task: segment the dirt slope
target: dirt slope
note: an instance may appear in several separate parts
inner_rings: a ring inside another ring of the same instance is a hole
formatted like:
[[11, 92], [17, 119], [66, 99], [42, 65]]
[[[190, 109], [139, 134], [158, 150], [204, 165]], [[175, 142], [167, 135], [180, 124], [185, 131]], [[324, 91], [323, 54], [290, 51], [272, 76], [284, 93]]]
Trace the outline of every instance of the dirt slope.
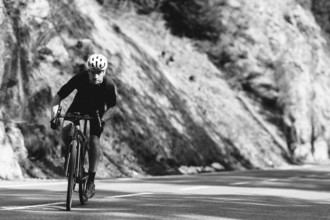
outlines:
[[[0, 171], [0, 178], [14, 178], [28, 176], [47, 178], [62, 175], [61, 142], [58, 131], [48, 129], [50, 99], [66, 81], [84, 67], [84, 61], [92, 51], [106, 54], [111, 63], [109, 74], [115, 81], [118, 91], [118, 104], [115, 114], [108, 118], [102, 140], [103, 156], [98, 176], [127, 176], [172, 174], [211, 171], [226, 169], [266, 168], [284, 166], [292, 162], [292, 155], [298, 158], [317, 160], [328, 158], [317, 156], [327, 152], [327, 138], [322, 138], [328, 128], [318, 111], [326, 111], [327, 74], [325, 61], [327, 57], [323, 48], [321, 31], [315, 22], [309, 20], [313, 15], [294, 1], [275, 3], [263, 1], [225, 1], [219, 10], [223, 24], [228, 24], [217, 41], [212, 43], [173, 34], [160, 11], [144, 15], [122, 5], [116, 8], [113, 2], [80, 1], [23, 1], [3, 0], [1, 17], [1, 55], [4, 59], [0, 60], [1, 104], [0, 138], [3, 149], [7, 149], [10, 162], [2, 162], [9, 172]], [[318, 124], [323, 129], [317, 137], [314, 131]], [[314, 68], [313, 61], [315, 52], [320, 63]], [[314, 48], [309, 56], [295, 56], [300, 53], [309, 54], [310, 48]], [[73, 95], [62, 104], [67, 108]], [[254, 12], [260, 12], [262, 16], [255, 20]], [[289, 39], [301, 39], [295, 43], [291, 44]], [[311, 108], [311, 100], [319, 106]], [[292, 148], [292, 142], [297, 147], [300, 151]], [[317, 69], [311, 75], [310, 68]], [[318, 152], [314, 146], [321, 146]], [[270, 16], [273, 23], [269, 24]], [[316, 139], [321, 145], [316, 145]]]

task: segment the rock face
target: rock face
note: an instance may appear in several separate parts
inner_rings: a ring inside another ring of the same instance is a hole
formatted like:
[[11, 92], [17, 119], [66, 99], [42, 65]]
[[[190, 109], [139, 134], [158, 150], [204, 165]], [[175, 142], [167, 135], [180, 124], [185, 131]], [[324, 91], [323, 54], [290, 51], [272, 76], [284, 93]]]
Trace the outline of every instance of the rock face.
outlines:
[[[323, 30], [327, 31], [327, 23], [322, 20], [326, 15], [322, 10], [322, 2], [285, 0], [281, 1], [244, 0], [190, 1], [161, 1], [147, 6], [138, 5], [139, 15], [121, 1], [32, 1], [2, 0], [0, 16], [0, 53], [3, 58], [0, 62], [1, 103], [0, 140], [4, 158], [0, 161], [1, 167], [9, 167], [0, 177], [7, 179], [29, 176], [46, 178], [62, 175], [61, 142], [58, 132], [49, 129], [49, 109], [51, 99], [65, 82], [82, 69], [89, 54], [96, 52], [105, 54], [109, 59], [110, 66], [108, 73], [115, 81], [118, 92], [118, 104], [114, 114], [106, 116], [107, 122], [101, 141], [103, 152], [102, 161], [98, 172], [99, 176], [116, 176], [155, 175], [191, 172], [192, 166], [201, 171], [214, 170], [212, 163], [227, 169], [263, 168], [283, 166], [293, 162], [328, 160], [329, 122], [329, 80], [327, 42]], [[65, 111], [72, 100], [72, 95], [62, 103]]]
[[[208, 1], [207, 5], [199, 1], [194, 1], [189, 7], [185, 6], [185, 1], [181, 2], [170, 1], [165, 10], [170, 13], [181, 17], [182, 24], [176, 24], [187, 36], [210, 39], [214, 40], [205, 50], [225, 75], [226, 79], [232, 87], [239, 91], [244, 91], [260, 106], [254, 109], [259, 112], [262, 118], [276, 125], [278, 130], [274, 132], [284, 137], [293, 159], [298, 161], [311, 160], [323, 160], [328, 158], [328, 148], [329, 132], [327, 115], [329, 103], [328, 92], [329, 72], [326, 37], [324, 38], [323, 31], [315, 21], [311, 8], [322, 25], [323, 29], [327, 31], [326, 15], [325, 9], [326, 1], [293, 1], [289, 0], [277, 2], [257, 1], [233, 1]], [[193, 27], [205, 27], [204, 23], [216, 24], [198, 32], [194, 29], [182, 28], [193, 22], [197, 23]], [[183, 8], [188, 8], [186, 14], [177, 12]], [[197, 15], [197, 18], [189, 15]]]
[[[0, 133], [1, 153], [0, 157], [2, 168], [0, 171], [1, 178], [10, 179], [15, 179], [23, 177], [23, 173], [20, 166], [18, 162], [19, 161], [27, 159], [26, 151], [23, 140], [23, 136], [19, 130], [14, 128], [12, 130], [9, 124], [6, 129], [2, 122], [0, 125]], [[2, 115], [0, 115], [0, 119], [3, 119]]]

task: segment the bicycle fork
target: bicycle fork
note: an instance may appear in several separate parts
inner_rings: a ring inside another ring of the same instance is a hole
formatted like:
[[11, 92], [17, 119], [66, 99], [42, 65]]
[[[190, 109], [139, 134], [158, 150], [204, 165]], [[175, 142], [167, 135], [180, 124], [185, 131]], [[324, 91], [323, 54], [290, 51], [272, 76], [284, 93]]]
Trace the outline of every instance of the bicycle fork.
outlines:
[[72, 145], [70, 144], [68, 149], [67, 150], [65, 161], [65, 176], [68, 177], [68, 172], [70, 160], [71, 159]]
[[[77, 140], [72, 140], [77, 142], [76, 151], [77, 152], [76, 157], [75, 171], [75, 175], [76, 177], [80, 177], [79, 174], [80, 176], [79, 172], [80, 160], [79, 161], [81, 150], [81, 143]], [[72, 148], [72, 144], [70, 144], [66, 155], [65, 162], [65, 176], [68, 176], [68, 171], [69, 163], [71, 159], [71, 153], [73, 149]]]
[[[82, 183], [88, 179], [88, 175], [85, 175], [83, 160], [85, 156], [85, 150], [81, 149], [84, 147], [86, 147], [87, 146], [82, 146], [82, 144], [80, 141], [76, 140], [77, 144], [76, 149], [76, 162], [74, 170], [74, 185], [73, 189], [76, 193], [75, 187], [77, 183]], [[72, 145], [70, 145], [69, 152], [69, 153], [67, 156], [67, 163], [65, 167], [65, 173], [67, 177], [68, 175], [68, 168], [69, 160], [71, 159]]]
[[[80, 165], [81, 161], [80, 160], [81, 148], [81, 144], [78, 140], [74, 140], [72, 141], [76, 141], [77, 145], [76, 146], [76, 157], [74, 169], [74, 178], [75, 182], [80, 179], [82, 178], [81, 175], [80, 169]], [[73, 147], [71, 143], [69, 146], [68, 152], [66, 156], [65, 165], [65, 176], [68, 176], [69, 165], [71, 160], [72, 160], [72, 153], [71, 153], [73, 149], [71, 148]]]

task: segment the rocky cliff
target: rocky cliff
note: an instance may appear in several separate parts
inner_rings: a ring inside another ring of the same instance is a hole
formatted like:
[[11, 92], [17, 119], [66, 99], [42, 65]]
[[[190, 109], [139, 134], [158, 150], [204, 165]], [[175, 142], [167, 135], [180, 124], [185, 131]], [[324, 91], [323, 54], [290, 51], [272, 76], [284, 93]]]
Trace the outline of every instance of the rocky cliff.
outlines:
[[[304, 1], [284, 0], [280, 1], [244, 0], [175, 1], [171, 0], [155, 1], [98, 1], [2, 0], [0, 16], [0, 46], [1, 50], [0, 71], [0, 146], [2, 150], [0, 178], [6, 179], [28, 177], [48, 178], [62, 176], [61, 142], [58, 131], [52, 131], [49, 127], [49, 109], [51, 99], [65, 82], [84, 67], [86, 58], [92, 52], [104, 53], [109, 59], [110, 69], [108, 73], [113, 78], [118, 90], [118, 104], [113, 115], [108, 115], [105, 130], [101, 140], [103, 154], [98, 176], [127, 176], [189, 173], [231, 169], [272, 168], [298, 162], [328, 160], [330, 101], [327, 95], [329, 90], [328, 51], [327, 36], [328, 32], [326, 1]], [[63, 104], [65, 110], [74, 96], [70, 96]]]

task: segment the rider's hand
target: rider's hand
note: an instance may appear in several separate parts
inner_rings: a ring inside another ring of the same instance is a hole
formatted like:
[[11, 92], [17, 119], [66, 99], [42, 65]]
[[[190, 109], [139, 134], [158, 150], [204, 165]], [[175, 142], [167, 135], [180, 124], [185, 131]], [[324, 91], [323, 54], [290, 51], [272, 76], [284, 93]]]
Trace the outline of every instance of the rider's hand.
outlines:
[[50, 123], [50, 127], [55, 130], [60, 126], [60, 120], [57, 118], [55, 118], [51, 120]]
[[105, 122], [102, 120], [101, 120], [98, 125], [99, 125], [98, 128], [98, 132], [102, 133], [104, 129]]

